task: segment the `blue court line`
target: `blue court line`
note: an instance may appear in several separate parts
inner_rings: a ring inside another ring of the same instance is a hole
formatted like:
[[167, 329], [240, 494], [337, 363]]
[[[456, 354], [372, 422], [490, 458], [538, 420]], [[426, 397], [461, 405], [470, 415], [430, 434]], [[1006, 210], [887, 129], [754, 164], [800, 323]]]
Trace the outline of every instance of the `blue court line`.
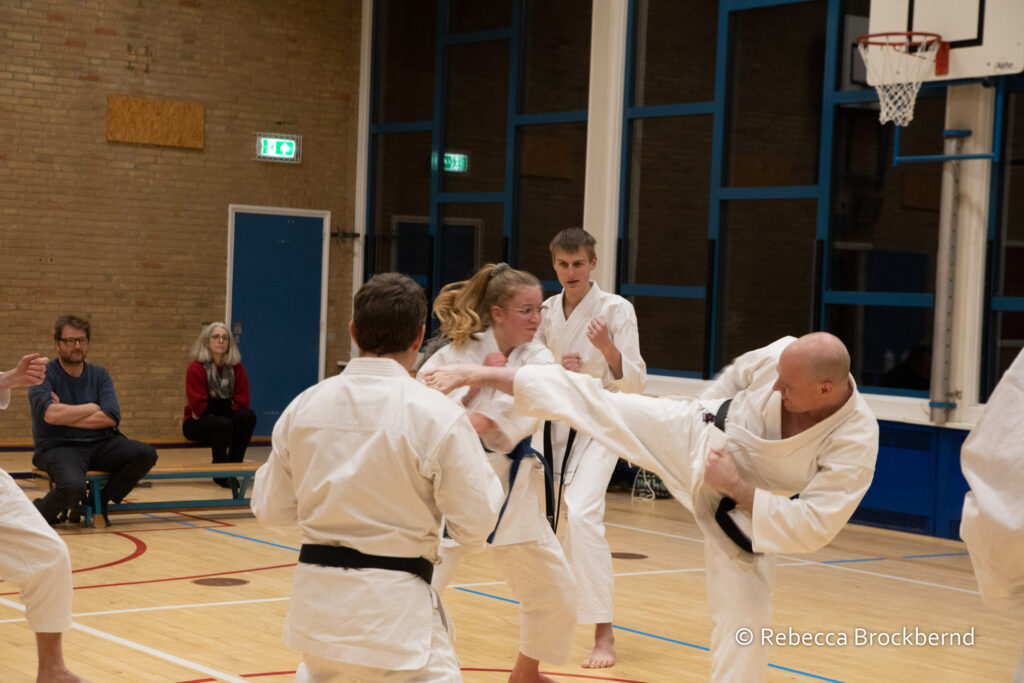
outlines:
[[966, 556], [970, 553], [967, 552], [958, 552], [954, 553], [928, 554], [918, 555], [904, 556], [900, 559], [911, 559], [932, 558], [943, 557]]
[[[710, 652], [708, 647], [687, 642], [614, 624], [612, 624], [612, 628], [618, 630], [687, 647], [705, 652]], [[768, 667], [831, 683], [844, 683], [840, 680], [829, 678], [787, 667], [769, 663]], [[518, 601], [462, 587], [454, 586], [452, 588], [468, 593], [519, 605]]]
[[232, 537], [259, 543], [275, 547], [299, 552], [300, 549], [238, 534], [224, 531], [220, 529], [207, 527], [199, 527], [199, 525], [177, 520], [169, 519], [147, 513], [143, 515], [157, 520], [175, 523], [194, 528], [198, 528]]

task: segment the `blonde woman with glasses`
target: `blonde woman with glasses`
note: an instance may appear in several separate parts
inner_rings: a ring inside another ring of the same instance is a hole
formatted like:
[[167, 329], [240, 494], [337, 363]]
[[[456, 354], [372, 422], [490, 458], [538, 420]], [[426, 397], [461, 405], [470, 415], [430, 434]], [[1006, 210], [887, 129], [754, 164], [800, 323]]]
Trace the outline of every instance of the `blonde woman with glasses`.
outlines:
[[[552, 681], [538, 672], [539, 661], [563, 665], [568, 659], [575, 623], [575, 583], [572, 571], [545, 515], [543, 458], [530, 448], [530, 440], [542, 421], [514, 413], [511, 397], [491, 389], [457, 390], [448, 395], [467, 409], [470, 420], [488, 453], [487, 457], [503, 485], [505, 500], [495, 529], [488, 540], [489, 551], [506, 578], [519, 605], [520, 651], [509, 681]], [[452, 341], [432, 355], [420, 369], [420, 376], [434, 368], [458, 362], [515, 368], [532, 364], [554, 364], [552, 353], [533, 338], [541, 321], [542, 289], [536, 277], [503, 264], [487, 264], [469, 280], [446, 285], [433, 304], [443, 335]], [[440, 562], [431, 583], [440, 593], [446, 587], [465, 549], [446, 538], [439, 551]]]
[[[255, 413], [249, 408], [250, 396], [248, 379], [236, 344], [225, 323], [215, 322], [205, 326], [191, 349], [191, 362], [186, 371], [186, 403], [182, 431], [186, 439], [211, 446], [213, 463], [242, 462], [256, 423]], [[214, 478], [215, 482], [225, 488], [232, 487], [233, 478]]]

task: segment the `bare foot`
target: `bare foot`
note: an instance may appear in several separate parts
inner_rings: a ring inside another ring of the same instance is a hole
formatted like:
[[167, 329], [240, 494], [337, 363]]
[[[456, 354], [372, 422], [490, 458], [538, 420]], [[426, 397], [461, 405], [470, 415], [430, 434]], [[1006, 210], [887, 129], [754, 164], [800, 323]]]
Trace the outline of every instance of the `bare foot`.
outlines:
[[595, 625], [595, 645], [592, 651], [582, 662], [582, 668], [609, 668], [614, 666], [616, 662], [614, 647], [614, 636], [611, 623], [600, 623]]
[[557, 681], [539, 672], [539, 661], [528, 657], [520, 652], [514, 667], [508, 679], [508, 683], [558, 683]]
[[39, 669], [37, 677], [37, 683], [88, 683], [83, 679], [65, 668], [57, 670], [48, 670]]

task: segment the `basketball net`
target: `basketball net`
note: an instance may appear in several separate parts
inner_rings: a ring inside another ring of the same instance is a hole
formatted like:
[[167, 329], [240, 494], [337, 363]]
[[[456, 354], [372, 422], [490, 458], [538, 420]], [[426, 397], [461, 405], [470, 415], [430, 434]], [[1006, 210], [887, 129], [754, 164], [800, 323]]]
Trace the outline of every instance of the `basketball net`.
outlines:
[[899, 126], [906, 126], [913, 118], [914, 106], [923, 78], [933, 69], [942, 43], [940, 35], [928, 33], [909, 32], [905, 33], [886, 33], [861, 36], [857, 39], [859, 51], [867, 68], [870, 81], [874, 82], [880, 105], [879, 121], [883, 124], [890, 121]]

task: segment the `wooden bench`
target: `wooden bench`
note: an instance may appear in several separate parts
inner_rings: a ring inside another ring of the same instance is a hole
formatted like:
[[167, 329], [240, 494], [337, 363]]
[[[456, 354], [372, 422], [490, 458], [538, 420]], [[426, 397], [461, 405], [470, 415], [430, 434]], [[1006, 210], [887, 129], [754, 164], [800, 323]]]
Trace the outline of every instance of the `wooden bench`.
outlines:
[[[152, 480], [207, 478], [237, 478], [238, 486], [223, 490], [231, 498], [196, 499], [113, 503], [108, 504], [108, 512], [125, 512], [145, 510], [164, 510], [197, 509], [224, 507], [247, 507], [251, 501], [248, 492], [259, 463], [204, 463], [163, 465], [157, 464], [139, 481]], [[94, 515], [103, 515], [101, 496], [102, 486], [110, 479], [110, 473], [101, 471], [88, 471], [86, 477], [86, 495], [76, 511], [85, 517], [81, 521], [85, 527], [92, 527]], [[32, 469], [33, 477], [51, 482], [49, 476], [44, 470]], [[109, 526], [109, 520], [104, 515], [104, 520]]]

